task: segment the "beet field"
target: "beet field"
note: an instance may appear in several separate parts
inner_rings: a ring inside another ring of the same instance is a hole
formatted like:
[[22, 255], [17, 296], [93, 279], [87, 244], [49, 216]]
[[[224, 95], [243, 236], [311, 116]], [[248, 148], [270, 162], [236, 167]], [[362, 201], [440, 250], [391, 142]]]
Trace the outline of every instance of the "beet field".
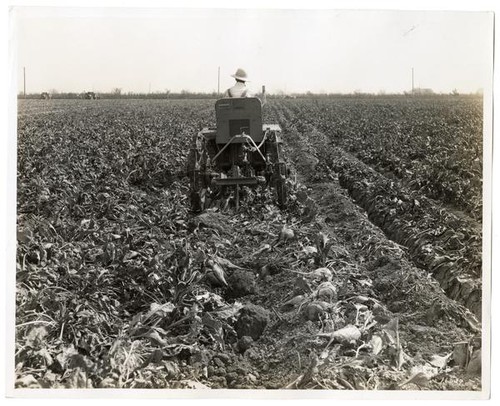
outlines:
[[288, 180], [289, 202], [284, 210], [274, 204], [273, 191], [262, 187], [243, 190], [238, 211], [231, 198], [200, 213], [190, 213], [187, 161], [192, 136], [203, 127], [215, 125], [214, 100], [20, 100], [18, 106], [16, 318], [15, 378], [16, 388], [93, 388], [389, 390], [481, 390], [482, 212], [482, 99], [468, 96], [407, 97], [402, 95], [317, 98], [271, 99], [264, 107], [264, 121], [282, 126], [285, 154], [293, 172]]

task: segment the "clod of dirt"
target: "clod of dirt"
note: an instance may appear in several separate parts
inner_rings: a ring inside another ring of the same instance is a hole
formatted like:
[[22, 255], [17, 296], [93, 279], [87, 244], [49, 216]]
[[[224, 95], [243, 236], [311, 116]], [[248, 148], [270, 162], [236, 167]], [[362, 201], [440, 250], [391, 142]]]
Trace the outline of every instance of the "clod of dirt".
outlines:
[[219, 358], [218, 357], [214, 357], [212, 361], [213, 361], [213, 362], [216, 366], [221, 368], [225, 367], [225, 365], [223, 361]]
[[227, 371], [226, 372], [226, 368], [222, 367], [218, 367], [214, 369], [214, 375], [219, 376], [221, 377], [226, 375]]
[[312, 290], [309, 284], [305, 279], [304, 277], [300, 276], [298, 277], [297, 277], [294, 283], [294, 293], [298, 294], [305, 293], [310, 293], [313, 291]]
[[453, 352], [453, 360], [456, 365], [461, 367], [465, 367], [467, 363], [468, 353], [469, 349], [468, 342], [462, 342], [455, 344], [455, 346]]
[[249, 371], [248, 367], [243, 364], [237, 364], [230, 368], [232, 369], [227, 371], [232, 372], [236, 372], [238, 375], [243, 376], [247, 375], [249, 372]]
[[248, 381], [251, 383], [255, 384], [257, 381], [257, 377], [253, 374], [248, 374], [247, 377]]
[[263, 277], [270, 275], [275, 275], [280, 273], [284, 269], [277, 263], [268, 263], [270, 264], [265, 264], [260, 270], [260, 276]]
[[243, 353], [251, 347], [254, 341], [251, 336], [244, 336], [239, 339], [237, 344], [237, 348], [240, 353]]
[[231, 363], [231, 357], [228, 355], [222, 352], [221, 352], [217, 354], [217, 358], [218, 358], [226, 364]]
[[211, 378], [212, 384], [213, 382], [212, 388], [227, 388], [227, 382], [224, 376], [215, 376]]
[[190, 361], [191, 365], [198, 365], [196, 364], [203, 365], [207, 365], [210, 363], [212, 356], [209, 351], [201, 350], [196, 352], [190, 357]]
[[243, 307], [235, 326], [235, 329], [239, 338], [246, 336], [250, 336], [253, 340], [257, 340], [262, 334], [269, 321], [269, 312], [265, 309], [256, 305], [250, 304]]
[[228, 296], [232, 298], [236, 298], [244, 296], [255, 293], [256, 285], [255, 275], [252, 272], [243, 270], [235, 270], [228, 278]]
[[384, 306], [376, 302], [373, 306], [372, 311], [374, 315], [374, 319], [380, 324], [385, 324], [389, 322], [393, 317], [392, 312], [391, 312]]
[[292, 298], [281, 305], [281, 310], [283, 311], [287, 311], [292, 309], [298, 306], [304, 302], [306, 298], [306, 296], [302, 295], [297, 295]]
[[215, 376], [215, 368], [212, 366], [208, 366], [207, 369], [207, 377], [210, 378], [214, 376]]
[[172, 361], [165, 361], [164, 365], [165, 371], [166, 371], [169, 378], [172, 379], [176, 379], [178, 376], [180, 371], [178, 366], [177, 363], [176, 363]]
[[481, 360], [481, 350], [476, 350], [472, 355], [468, 365], [466, 371], [468, 375], [476, 375], [480, 376], [481, 374], [482, 365]]
[[230, 386], [230, 387], [234, 386], [234, 384], [236, 381], [238, 377], [238, 374], [235, 372], [230, 372], [226, 374], [225, 378], [227, 382]]
[[190, 222], [190, 226], [192, 229], [203, 226], [209, 228], [217, 230], [221, 232], [231, 232], [230, 228], [228, 227], [230, 223], [228, 220], [227, 216], [220, 213], [209, 212], [205, 212], [193, 218]]
[[440, 319], [441, 318], [445, 315], [445, 310], [442, 305], [439, 301], [435, 301], [427, 311], [425, 314], [425, 318], [428, 325], [434, 325], [436, 320]]

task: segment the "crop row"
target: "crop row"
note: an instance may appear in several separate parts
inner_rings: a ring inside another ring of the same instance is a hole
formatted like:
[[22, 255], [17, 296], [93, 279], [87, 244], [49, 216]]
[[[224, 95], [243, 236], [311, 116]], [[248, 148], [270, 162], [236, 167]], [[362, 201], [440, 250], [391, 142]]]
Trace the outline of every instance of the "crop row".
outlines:
[[289, 120], [297, 124], [311, 124], [330, 137], [332, 145], [341, 147], [385, 175], [402, 180], [413, 189], [463, 211], [479, 221], [482, 217], [482, 147], [483, 143], [482, 112], [482, 99], [469, 97], [455, 97], [411, 98], [405, 97], [361, 98], [337, 98], [314, 100], [283, 100], [279, 102], [290, 110]]
[[359, 206], [366, 210], [371, 222], [381, 228], [389, 238], [407, 248], [414, 263], [434, 276], [449, 297], [465, 305], [477, 315], [481, 314], [481, 282], [482, 270], [481, 247], [481, 231], [476, 222], [468, 217], [460, 216], [442, 207], [420, 193], [402, 185], [400, 181], [388, 178], [340, 148], [332, 145], [329, 135], [317, 130], [314, 126], [295, 120], [293, 114], [287, 106], [281, 105], [276, 108], [276, 114], [287, 134], [298, 133], [301, 137], [295, 137], [293, 142], [301, 144], [298, 148], [303, 152], [296, 158], [298, 164], [307, 160], [306, 156], [314, 157], [316, 164], [310, 166], [310, 179], [314, 181], [329, 181], [338, 176], [341, 185], [346, 189]]
[[[196, 103], [196, 115], [192, 102], [151, 102], [146, 104], [133, 101], [100, 101], [91, 105], [81, 101], [61, 101], [51, 101], [52, 111], [40, 103], [21, 107], [18, 122], [18, 230], [16, 314], [18, 354], [16, 362], [23, 361], [25, 371], [50, 365], [52, 371], [64, 371], [67, 359], [76, 349], [89, 355], [93, 362], [104, 362], [94, 367], [103, 377], [121, 355], [109, 357], [110, 348], [134, 315], [146, 309], [153, 303], [164, 303], [178, 295], [178, 268], [174, 265], [187, 243], [186, 204], [186, 183], [177, 176], [184, 168], [187, 154], [186, 141], [211, 114], [207, 103]], [[120, 349], [131, 345], [124, 342]], [[26, 108], [31, 114], [22, 114]]]

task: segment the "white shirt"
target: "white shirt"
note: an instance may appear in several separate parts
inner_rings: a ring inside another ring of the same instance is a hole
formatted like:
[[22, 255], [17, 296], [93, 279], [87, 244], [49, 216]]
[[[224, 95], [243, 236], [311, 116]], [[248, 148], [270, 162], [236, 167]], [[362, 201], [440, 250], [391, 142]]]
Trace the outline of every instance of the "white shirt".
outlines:
[[236, 82], [234, 86], [226, 90], [225, 94], [224, 92], [224, 97], [231, 97], [235, 98], [244, 97], [253, 97], [249, 90], [246, 86], [244, 82]]

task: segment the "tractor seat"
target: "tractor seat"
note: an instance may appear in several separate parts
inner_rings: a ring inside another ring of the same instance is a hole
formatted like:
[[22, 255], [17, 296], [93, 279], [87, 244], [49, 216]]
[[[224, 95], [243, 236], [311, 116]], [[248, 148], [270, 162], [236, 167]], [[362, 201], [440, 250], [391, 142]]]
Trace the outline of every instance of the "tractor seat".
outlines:
[[254, 96], [247, 98], [226, 98], [218, 100], [215, 104], [217, 129], [216, 140], [216, 144], [225, 144], [231, 140], [235, 135], [245, 134], [251, 136], [255, 142], [261, 141], [263, 137], [262, 124], [262, 106], [260, 100]]

